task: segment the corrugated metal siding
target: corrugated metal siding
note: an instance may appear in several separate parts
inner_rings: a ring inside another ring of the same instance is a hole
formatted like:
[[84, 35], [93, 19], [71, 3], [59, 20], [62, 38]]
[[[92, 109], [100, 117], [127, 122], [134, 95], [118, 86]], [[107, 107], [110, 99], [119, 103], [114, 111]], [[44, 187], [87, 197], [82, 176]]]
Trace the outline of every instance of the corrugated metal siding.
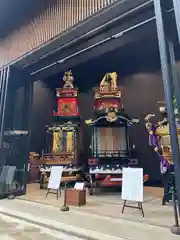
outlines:
[[82, 21], [108, 5], [119, 0], [57, 0], [55, 5], [51, 5], [41, 14], [36, 18], [31, 21], [31, 23], [18, 29], [16, 32], [12, 32], [8, 37], [0, 42], [0, 67], [14, 60], [44, 43], [50, 40], [64, 31]]

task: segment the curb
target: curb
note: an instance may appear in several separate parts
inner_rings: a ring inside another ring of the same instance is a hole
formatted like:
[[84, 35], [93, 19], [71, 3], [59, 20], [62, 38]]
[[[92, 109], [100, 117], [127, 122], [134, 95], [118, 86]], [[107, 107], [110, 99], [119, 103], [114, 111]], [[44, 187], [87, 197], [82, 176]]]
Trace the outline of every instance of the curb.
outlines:
[[[103, 218], [108, 218], [110, 220], [117, 220], [115, 221], [122, 220], [127, 222], [131, 222], [134, 223], [147, 225], [155, 227], [165, 228], [166, 229], [170, 229], [170, 226], [166, 225], [167, 224], [162, 224], [154, 223], [150, 221], [145, 220], [145, 221], [140, 220], [136, 219], [133, 219], [129, 217], [125, 217], [125, 215], [123, 219], [119, 219], [113, 216], [109, 216], [107, 213], [106, 215], [102, 215]], [[36, 203], [42, 205], [46, 207], [49, 206], [55, 208], [56, 208], [55, 206], [49, 203], [44, 203], [40, 201], [35, 201], [22, 198], [17, 198], [18, 201], [31, 202], [29, 203], [36, 204]], [[98, 214], [94, 213], [87, 212], [85, 213], [90, 214], [94, 216], [99, 216]], [[71, 206], [71, 208], [76, 211], [77, 211], [75, 207]], [[83, 213], [83, 212], [84, 211], [80, 212]]]
[[[43, 218], [35, 217], [37, 220], [32, 219], [33, 217], [29, 215], [29, 217], [24, 217], [21, 212], [16, 211], [16, 214], [8, 211], [8, 209], [3, 208], [5, 209], [0, 208], [0, 214], [6, 216], [14, 218], [19, 220], [24, 221], [28, 223], [36, 225], [40, 227], [56, 231], [56, 232], [60, 232], [73, 237], [73, 236], [83, 240], [101, 240], [105, 239], [119, 240], [127, 240], [124, 238], [113, 236], [111, 236], [107, 234], [105, 234], [90, 230], [87, 230], [83, 228], [79, 227], [80, 228], [70, 225], [66, 224], [62, 222], [59, 222], [57, 227], [51, 220]], [[79, 233], [80, 231], [84, 231], [84, 233]], [[95, 237], [98, 235], [100, 235], [99, 237]], [[63, 227], [64, 225], [64, 229]]]

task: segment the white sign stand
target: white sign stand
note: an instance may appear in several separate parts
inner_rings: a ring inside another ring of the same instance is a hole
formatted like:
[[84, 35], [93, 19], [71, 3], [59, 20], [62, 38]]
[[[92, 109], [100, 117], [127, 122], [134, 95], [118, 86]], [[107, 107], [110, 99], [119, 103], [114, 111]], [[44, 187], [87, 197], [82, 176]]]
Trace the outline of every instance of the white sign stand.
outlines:
[[[141, 168], [123, 168], [123, 171], [122, 176], [123, 174], [122, 181], [122, 198], [124, 201], [123, 207], [122, 209], [122, 213], [124, 213], [125, 206], [126, 207], [138, 209], [142, 212], [142, 216], [144, 217], [144, 212], [142, 204], [143, 202], [143, 169]], [[127, 201], [134, 201], [138, 203], [138, 207], [127, 205]]]
[[63, 170], [63, 166], [52, 166], [49, 180], [48, 184], [48, 188], [47, 186], [48, 190], [46, 195], [46, 199], [49, 193], [53, 193], [55, 192], [50, 192], [50, 190], [56, 190], [57, 198], [58, 201], [59, 190], [62, 176]]

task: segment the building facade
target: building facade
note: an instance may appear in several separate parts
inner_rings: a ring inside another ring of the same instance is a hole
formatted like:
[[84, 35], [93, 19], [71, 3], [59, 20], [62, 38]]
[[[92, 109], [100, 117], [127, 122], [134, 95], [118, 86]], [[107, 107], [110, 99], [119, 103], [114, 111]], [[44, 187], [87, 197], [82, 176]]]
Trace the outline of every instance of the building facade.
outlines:
[[[59, 37], [71, 28], [75, 27], [84, 21], [88, 21], [89, 17], [109, 7], [118, 0], [67, 0], [57, 0], [51, 1], [47, 0], [45, 1], [40, 1], [41, 5], [37, 12], [36, 8], [30, 8], [29, 13], [27, 10], [27, 15], [31, 16], [28, 20], [22, 19], [18, 26], [17, 24], [14, 29], [5, 36], [0, 37], [0, 53], [1, 57], [0, 62], [0, 68], [4, 65], [14, 61], [20, 58], [24, 55], [31, 52], [36, 50], [44, 45], [48, 44], [54, 40]], [[19, 14], [22, 14], [23, 7]], [[2, 13], [3, 15], [3, 8], [1, 8]]]
[[[51, 76], [70, 67], [71, 67], [103, 54], [109, 51], [110, 52], [121, 46], [121, 49], [125, 49], [124, 46], [133, 42], [139, 42], [141, 38], [145, 35], [148, 43], [148, 38], [156, 39], [158, 32], [158, 37], [164, 89], [169, 89], [166, 80], [171, 78], [167, 71], [168, 67], [167, 63], [169, 56], [167, 45], [167, 27], [164, 22], [164, 18], [169, 18], [173, 26], [178, 22], [178, 12], [174, 11], [175, 0], [169, 4], [158, 5], [158, 0], [137, 0], [135, 1], [129, 0], [124, 1], [118, 0], [57, 0], [53, 1], [48, 0], [44, 1], [40, 1], [39, 7], [26, 5], [26, 1], [22, 1], [22, 10], [19, 6], [15, 12], [6, 10], [6, 15], [12, 13], [21, 19], [13, 24], [13, 21], [7, 22], [6, 17], [2, 18], [0, 26], [1, 31], [0, 38], [0, 69], [1, 67], [0, 82], [1, 95], [0, 102], [0, 140], [1, 150], [4, 157], [1, 165], [6, 164], [6, 152], [4, 149], [5, 132], [14, 126], [12, 115], [15, 113], [19, 115], [17, 128], [29, 133], [18, 138], [18, 145], [23, 153], [19, 155], [17, 168], [27, 170], [27, 162], [29, 151], [29, 142], [31, 126], [32, 102], [33, 96], [32, 85], [33, 81]], [[22, 103], [20, 114], [13, 108], [14, 99], [19, 93], [22, 90], [22, 99], [18, 100]], [[179, 36], [176, 32], [176, 27], [169, 30], [173, 32], [171, 41], [176, 43]], [[171, 105], [169, 96], [166, 92], [165, 96], [166, 102]], [[5, 10], [0, 6], [1, 16]], [[12, 153], [12, 160], [8, 160], [10, 165], [14, 161]], [[162, 29], [166, 30], [162, 35]], [[167, 58], [166, 62], [163, 61]]]

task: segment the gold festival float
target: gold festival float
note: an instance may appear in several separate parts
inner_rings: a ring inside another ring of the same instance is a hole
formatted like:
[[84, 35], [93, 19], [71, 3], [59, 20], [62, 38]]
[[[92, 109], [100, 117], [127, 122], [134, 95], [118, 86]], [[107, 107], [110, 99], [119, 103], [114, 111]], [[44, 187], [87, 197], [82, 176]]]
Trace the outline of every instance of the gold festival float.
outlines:
[[[162, 121], [156, 122], [158, 123], [153, 123], [152, 118], [156, 115], [154, 114], [149, 114], [145, 117], [146, 127], [148, 131], [149, 135], [149, 145], [153, 147], [155, 152], [159, 155], [160, 159], [160, 169], [162, 174], [166, 173], [167, 171], [167, 167], [171, 164], [173, 164], [172, 152], [171, 145], [170, 134], [169, 127], [169, 123], [167, 117], [167, 112], [165, 104], [163, 101], [159, 101], [161, 102], [158, 102], [159, 106], [159, 110], [163, 117]], [[175, 111], [176, 118], [177, 134], [179, 141], [180, 139], [180, 129], [179, 120], [177, 116], [178, 112], [176, 106], [174, 107]]]
[[122, 180], [122, 168], [125, 166], [138, 166], [138, 159], [135, 158], [132, 153], [133, 152], [129, 143], [129, 127], [138, 122], [140, 120], [129, 117], [125, 112], [122, 104], [120, 88], [117, 85], [117, 76], [116, 72], [112, 72], [105, 75], [102, 80], [99, 88], [94, 88], [94, 108], [95, 120], [90, 119], [85, 122], [91, 129], [91, 142], [90, 151], [91, 153], [88, 160], [89, 170], [91, 178], [91, 185], [90, 194], [93, 194], [93, 188], [100, 187], [106, 187], [121, 186]]
[[53, 111], [53, 123], [49, 126], [47, 126], [46, 139], [46, 146], [41, 159], [41, 169], [40, 167], [41, 175], [40, 187], [42, 188], [47, 187], [47, 185], [52, 165], [53, 166], [63, 166], [63, 172], [62, 181], [75, 181], [80, 178], [80, 174], [82, 170], [80, 164], [81, 142], [81, 129], [80, 116], [78, 102], [78, 89], [74, 87], [73, 82], [74, 78], [70, 70], [64, 74], [63, 79], [65, 83], [63, 87], [56, 89], [57, 105], [57, 111]]
[[[162, 200], [162, 205], [164, 205], [171, 200], [172, 200], [172, 190], [173, 188], [176, 193], [175, 179], [174, 166], [174, 161], [173, 161], [171, 144], [170, 133], [169, 124], [167, 116], [167, 110], [164, 102], [160, 101], [162, 102], [158, 102], [159, 106], [159, 110], [162, 115], [163, 120], [156, 123], [154, 123], [152, 119], [155, 115], [156, 114], [149, 114], [145, 117], [146, 127], [148, 131], [149, 135], [149, 144], [154, 150], [158, 156], [160, 161], [160, 170], [162, 177], [162, 181], [164, 188], [164, 194]], [[176, 125], [178, 140], [180, 140], [180, 127], [178, 115], [178, 110], [175, 98], [173, 101], [174, 105], [174, 111], [175, 115]]]

